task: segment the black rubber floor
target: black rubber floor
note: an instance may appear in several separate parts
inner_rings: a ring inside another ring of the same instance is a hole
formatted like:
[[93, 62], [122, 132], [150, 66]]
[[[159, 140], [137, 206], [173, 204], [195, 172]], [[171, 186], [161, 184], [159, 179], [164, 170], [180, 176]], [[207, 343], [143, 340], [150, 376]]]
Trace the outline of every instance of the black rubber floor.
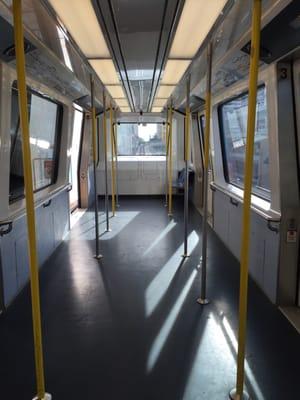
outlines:
[[[121, 199], [121, 207], [116, 217], [111, 219], [112, 232], [103, 234], [101, 238], [103, 261], [99, 264], [94, 258], [94, 236], [93, 213], [88, 211], [76, 225], [69, 236], [41, 270], [41, 298], [42, 302], [46, 387], [55, 400], [120, 400], [225, 400], [235, 383], [239, 264], [213, 233], [209, 231], [208, 266], [208, 293], [212, 303], [204, 308], [196, 303], [200, 285], [200, 275], [196, 268], [201, 245], [200, 218], [195, 210], [191, 210], [189, 245], [191, 257], [182, 263], [183, 224], [181, 199], [175, 202], [174, 220], [168, 220], [162, 199]], [[268, 400], [300, 399], [300, 336], [276, 307], [271, 304], [254, 283], [250, 280], [247, 356], [246, 368], [248, 389], [253, 399]], [[35, 395], [35, 385], [29, 288], [27, 287], [0, 320], [0, 399], [29, 400]], [[101, 215], [101, 233], [105, 226]]]

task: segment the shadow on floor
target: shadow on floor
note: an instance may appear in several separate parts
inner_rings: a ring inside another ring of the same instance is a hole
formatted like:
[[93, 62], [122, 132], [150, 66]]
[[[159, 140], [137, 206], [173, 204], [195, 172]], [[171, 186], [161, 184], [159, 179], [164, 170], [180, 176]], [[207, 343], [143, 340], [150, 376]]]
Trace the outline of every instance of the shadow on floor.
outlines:
[[[201, 219], [195, 209], [190, 209], [189, 240], [190, 258], [182, 260], [183, 224], [181, 198], [174, 201], [174, 220], [169, 220], [161, 199], [127, 199], [122, 201], [116, 217], [110, 219], [112, 231], [101, 236], [101, 251], [104, 257], [100, 262], [94, 259], [94, 220], [92, 212], [87, 212], [74, 227], [70, 234], [41, 270], [41, 298], [42, 302], [46, 384], [54, 399], [93, 399], [98, 397], [107, 400], [127, 399], [160, 400], [225, 400], [235, 383], [238, 291], [239, 280], [238, 263], [215, 235], [209, 229], [208, 268], [208, 293], [213, 302], [204, 308], [197, 303], [200, 285], [200, 274], [197, 268], [200, 254], [201, 232]], [[299, 336], [277, 309], [265, 297], [250, 279], [247, 357], [247, 385], [253, 399], [272, 400], [297, 397], [300, 393], [298, 384], [300, 351]], [[1, 376], [0, 395], [27, 400], [35, 391], [29, 287], [26, 288], [0, 320], [0, 372]], [[100, 233], [106, 228], [101, 214]]]

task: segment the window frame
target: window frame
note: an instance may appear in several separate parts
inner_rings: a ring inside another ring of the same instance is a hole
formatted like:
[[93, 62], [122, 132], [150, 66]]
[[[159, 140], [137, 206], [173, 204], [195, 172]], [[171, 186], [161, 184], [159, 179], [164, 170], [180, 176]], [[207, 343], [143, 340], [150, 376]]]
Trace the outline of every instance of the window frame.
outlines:
[[202, 121], [201, 121], [203, 116], [205, 115], [201, 114], [199, 115], [197, 115], [197, 123], [198, 137], [200, 149], [201, 165], [202, 170], [204, 167], [204, 151], [203, 136], [203, 132]]
[[[48, 95], [41, 93], [27, 85], [27, 95], [31, 96], [33, 94], [56, 105], [57, 107], [57, 111], [55, 127], [54, 153], [53, 162], [54, 160], [54, 167], [52, 181], [48, 184], [33, 190], [34, 194], [56, 184], [58, 179], [59, 165], [60, 156], [61, 150], [62, 129], [63, 123], [64, 105], [59, 101], [55, 100]], [[11, 85], [11, 90], [10, 88], [11, 96], [11, 105], [12, 101], [13, 91], [16, 91], [18, 99], [18, 92], [17, 80], [14, 80]], [[9, 196], [9, 206], [25, 198], [25, 193], [12, 199], [11, 200]], [[11, 160], [10, 158], [9, 173], [9, 178], [11, 173]], [[19, 115], [18, 120], [20, 120], [20, 116], [19, 101], [18, 106]], [[30, 132], [30, 120], [28, 121], [29, 127], [29, 134]], [[20, 122], [18, 122], [19, 128], [18, 130], [21, 129]], [[10, 177], [9, 179], [9, 187], [10, 185]], [[30, 116], [30, 113], [27, 114]], [[10, 122], [11, 125], [11, 119]], [[21, 136], [22, 139], [22, 133]], [[11, 141], [10, 144], [11, 147]], [[23, 152], [22, 155], [23, 158]], [[24, 189], [25, 192], [25, 186]]]
[[[247, 88], [238, 94], [229, 97], [217, 104], [217, 112], [219, 128], [219, 132], [220, 144], [222, 159], [222, 163], [224, 178], [226, 183], [235, 187], [244, 192], [244, 185], [239, 185], [230, 181], [229, 177], [228, 164], [228, 158], [226, 152], [224, 128], [224, 122], [222, 116], [222, 109], [224, 105], [228, 104], [233, 101], [246, 96], [247, 96], [249, 100], [249, 91]], [[268, 197], [261, 194], [253, 190], [253, 180], [252, 182], [251, 195], [261, 199], [271, 204], [272, 194], [271, 181], [270, 182], [270, 190], [264, 189], [269, 194]], [[267, 86], [265, 82], [257, 85], [257, 92], [261, 89], [265, 89], [266, 93], [267, 109], [268, 131], [268, 135], [269, 157], [270, 157], [269, 129], [268, 110], [268, 101]], [[271, 180], [270, 172], [269, 170], [269, 179]]]
[[[166, 157], [166, 150], [164, 153], [154, 154], [140, 154], [136, 155], [130, 154], [132, 155], [120, 154], [118, 151], [118, 146], [120, 141], [119, 138], [120, 136], [119, 129], [121, 125], [139, 125], [144, 123], [134, 122], [125, 122], [118, 121], [117, 124], [118, 124], [118, 128], [117, 137], [118, 137], [117, 144], [117, 156], [121, 161], [123, 157], [127, 158], [131, 157], [136, 158], [141, 157], [145, 157], [150, 159], [153, 157]], [[157, 122], [153, 121], [155, 122], [146, 122], [143, 124], [150, 125], [160, 125], [165, 126], [165, 122]], [[162, 139], [162, 142], [165, 146], [166, 148], [166, 144]]]

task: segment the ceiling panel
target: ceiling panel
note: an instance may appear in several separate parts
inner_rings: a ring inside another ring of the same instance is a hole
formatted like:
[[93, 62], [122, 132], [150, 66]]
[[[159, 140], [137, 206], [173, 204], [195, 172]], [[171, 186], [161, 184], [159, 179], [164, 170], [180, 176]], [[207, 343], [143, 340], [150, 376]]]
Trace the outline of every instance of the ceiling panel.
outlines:
[[93, 0], [93, 4], [101, 26], [106, 35], [112, 54], [115, 60], [121, 76], [129, 102], [134, 110], [146, 112], [148, 110], [154, 94], [160, 74], [172, 36], [172, 31], [182, 0]]

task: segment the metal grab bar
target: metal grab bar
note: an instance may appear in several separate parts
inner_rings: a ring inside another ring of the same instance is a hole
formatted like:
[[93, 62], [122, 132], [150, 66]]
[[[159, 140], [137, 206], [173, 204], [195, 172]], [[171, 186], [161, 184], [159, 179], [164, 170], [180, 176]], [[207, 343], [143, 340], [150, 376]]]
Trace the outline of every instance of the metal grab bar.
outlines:
[[47, 202], [43, 203], [43, 208], [46, 208], [50, 206], [52, 202], [52, 199], [49, 199]]
[[231, 197], [230, 198], [230, 203], [236, 207], [238, 207], [239, 203], [237, 200]]
[[[0, 225], [0, 235], [1, 237], [5, 235], [10, 233], [12, 230], [13, 226], [13, 222], [12, 221], [8, 221], [6, 222], [1, 222]], [[6, 230], [5, 228], [6, 226]]]
[[276, 233], [279, 233], [279, 228], [276, 226], [271, 225], [274, 223], [278, 223], [278, 221], [272, 220], [268, 220], [267, 223], [268, 229]]

